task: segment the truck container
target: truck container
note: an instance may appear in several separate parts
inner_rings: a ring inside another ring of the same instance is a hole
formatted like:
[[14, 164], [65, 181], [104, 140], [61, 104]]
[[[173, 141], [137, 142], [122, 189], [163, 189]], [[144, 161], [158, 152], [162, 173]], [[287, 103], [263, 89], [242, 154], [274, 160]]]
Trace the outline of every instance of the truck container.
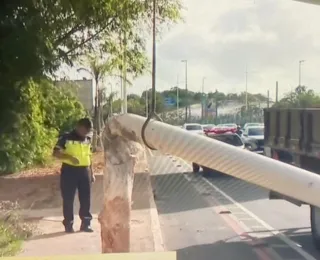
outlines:
[[[264, 110], [265, 131], [264, 154], [269, 157], [307, 170], [313, 172], [316, 174], [320, 174], [320, 108], [302, 109], [287, 109], [269, 108]], [[320, 249], [320, 209], [310, 204], [310, 214], [311, 230], [314, 243], [317, 248]], [[269, 199], [284, 199], [298, 206], [300, 206], [307, 203], [288, 197], [273, 191], [269, 191]]]

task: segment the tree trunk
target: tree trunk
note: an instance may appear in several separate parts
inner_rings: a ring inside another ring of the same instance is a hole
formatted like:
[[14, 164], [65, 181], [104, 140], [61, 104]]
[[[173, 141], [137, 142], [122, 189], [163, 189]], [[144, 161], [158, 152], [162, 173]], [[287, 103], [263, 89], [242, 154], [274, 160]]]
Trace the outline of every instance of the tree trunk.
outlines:
[[122, 128], [115, 119], [111, 119], [106, 125], [103, 135], [105, 158], [104, 183], [104, 199], [103, 208], [99, 215], [99, 220], [101, 227], [101, 235], [102, 253], [117, 253], [130, 251], [130, 221], [131, 201], [134, 173], [147, 168], [147, 163], [144, 146], [139, 143], [136, 135]]

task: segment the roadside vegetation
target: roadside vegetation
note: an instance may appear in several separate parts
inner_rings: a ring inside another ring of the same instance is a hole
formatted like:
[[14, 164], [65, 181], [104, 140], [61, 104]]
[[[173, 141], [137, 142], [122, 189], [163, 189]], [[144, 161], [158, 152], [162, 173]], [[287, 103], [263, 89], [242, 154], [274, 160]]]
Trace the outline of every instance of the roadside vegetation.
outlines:
[[[149, 68], [148, 58], [146, 54], [146, 37], [150, 35], [152, 7], [152, 1], [143, 2], [132, 0], [93, 0], [76, 2], [68, 0], [50, 0], [38, 1], [28, 0], [13, 3], [9, 0], [5, 0], [2, 4], [0, 18], [0, 28], [3, 33], [0, 45], [1, 58], [0, 67], [0, 174], [7, 174], [38, 165], [45, 164], [50, 158], [51, 150], [59, 132], [69, 129], [77, 119], [87, 114], [92, 115], [98, 130], [98, 113], [85, 110], [72, 94], [62, 89], [58, 89], [54, 84], [55, 79], [60, 77], [58, 71], [63, 66], [77, 67], [83, 66], [92, 71], [99, 84], [106, 76], [121, 75], [124, 71], [124, 59], [126, 66], [125, 74], [128, 80], [148, 72]], [[180, 11], [182, 7], [180, 0], [157, 0], [157, 6], [158, 26], [159, 30], [181, 20]]]
[[[60, 78], [59, 71], [63, 67], [84, 67], [96, 74], [99, 69], [98, 83], [108, 76], [120, 75], [125, 77], [128, 82], [137, 76], [149, 72], [149, 60], [146, 53], [146, 39], [151, 33], [152, 1], [118, 0], [81, 0], [77, 1], [67, 0], [50, 0], [36, 1], [32, 0], [18, 1], [5, 0], [1, 2], [0, 27], [2, 34], [0, 45], [1, 59], [0, 68], [0, 175], [5, 175], [47, 164], [51, 159], [51, 152], [59, 133], [70, 129], [76, 120], [86, 115], [93, 117], [96, 129], [101, 129], [99, 123], [100, 110], [86, 111], [70, 91], [55, 86], [55, 80]], [[0, 255], [13, 255], [20, 249], [21, 241], [29, 237], [32, 233], [19, 217], [19, 210], [5, 207], [1, 209], [0, 226]], [[157, 0], [157, 13], [159, 33], [165, 28], [181, 20], [180, 12], [182, 7], [180, 0]], [[103, 100], [99, 99], [98, 104]]]
[[13, 256], [20, 251], [21, 245], [23, 241], [31, 236], [35, 230], [35, 226], [31, 223], [27, 223], [22, 219], [18, 213], [19, 207], [17, 203], [13, 203], [9, 201], [2, 201], [0, 204], [0, 257], [9, 256]]

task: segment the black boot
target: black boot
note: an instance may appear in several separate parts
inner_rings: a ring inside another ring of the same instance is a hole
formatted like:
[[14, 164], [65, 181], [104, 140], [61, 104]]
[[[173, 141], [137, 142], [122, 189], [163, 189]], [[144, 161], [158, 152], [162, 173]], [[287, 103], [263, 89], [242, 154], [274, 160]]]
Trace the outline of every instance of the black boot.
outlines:
[[80, 231], [84, 232], [88, 232], [89, 233], [94, 232], [90, 225], [91, 224], [86, 224], [82, 223], [80, 227]]
[[65, 232], [68, 233], [74, 233], [74, 230], [72, 224], [68, 225], [65, 225]]

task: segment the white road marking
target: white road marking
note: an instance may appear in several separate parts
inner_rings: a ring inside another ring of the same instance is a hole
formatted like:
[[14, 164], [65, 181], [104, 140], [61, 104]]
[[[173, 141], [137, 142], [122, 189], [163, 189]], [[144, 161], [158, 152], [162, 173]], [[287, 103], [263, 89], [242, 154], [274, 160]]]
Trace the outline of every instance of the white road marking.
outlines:
[[[245, 212], [260, 224], [268, 230], [268, 232], [272, 233], [273, 235], [277, 237], [302, 256], [307, 260], [318, 260], [315, 258], [307, 252], [305, 251], [296, 243], [279, 231], [272, 227], [253, 213], [246, 208], [235, 200], [220, 189], [204, 177], [201, 177], [205, 182], [223, 196], [239, 208]], [[189, 166], [187, 167], [190, 168], [190, 166], [187, 162], [180, 158], [179, 158], [181, 162]]]

